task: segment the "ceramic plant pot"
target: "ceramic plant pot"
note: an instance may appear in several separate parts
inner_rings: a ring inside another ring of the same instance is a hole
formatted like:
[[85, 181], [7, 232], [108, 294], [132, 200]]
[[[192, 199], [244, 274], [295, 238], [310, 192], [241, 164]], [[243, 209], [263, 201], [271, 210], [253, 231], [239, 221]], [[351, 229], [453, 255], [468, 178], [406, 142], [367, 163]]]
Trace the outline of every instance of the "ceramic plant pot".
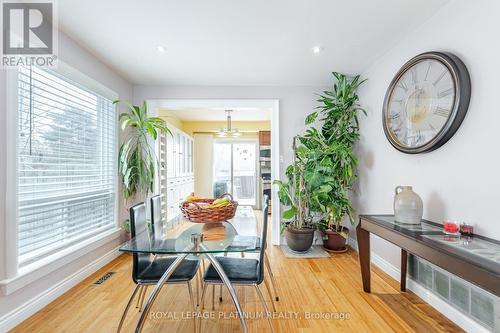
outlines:
[[323, 245], [327, 250], [336, 251], [340, 251], [345, 249], [347, 242], [347, 238], [342, 236], [341, 233], [348, 235], [349, 231], [349, 229], [345, 227], [340, 227], [342, 228], [341, 232], [334, 231], [332, 230], [326, 230], [322, 231], [323, 237]]
[[411, 186], [398, 186], [395, 188], [394, 209], [395, 220], [400, 223], [409, 224], [420, 224], [423, 214], [423, 203], [421, 198], [413, 191]]
[[308, 251], [311, 247], [314, 239], [314, 229], [299, 229], [288, 227], [285, 232], [285, 236], [287, 244], [292, 251], [299, 252], [304, 252]]

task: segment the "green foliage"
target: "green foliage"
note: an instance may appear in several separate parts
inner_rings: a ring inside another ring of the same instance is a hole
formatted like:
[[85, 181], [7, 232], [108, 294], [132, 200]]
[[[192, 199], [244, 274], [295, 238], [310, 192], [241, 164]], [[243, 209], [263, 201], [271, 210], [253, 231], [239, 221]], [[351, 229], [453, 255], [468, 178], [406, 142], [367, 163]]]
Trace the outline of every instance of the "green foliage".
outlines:
[[127, 233], [130, 233], [131, 231], [130, 221], [131, 220], [127, 219], [125, 220], [124, 221], [122, 226], [123, 230]]
[[360, 112], [366, 115], [366, 111], [358, 104], [359, 98], [356, 92], [359, 87], [366, 80], [360, 80], [359, 74], [351, 78], [341, 73], [333, 73], [336, 80], [332, 91], [324, 91], [318, 100], [322, 104], [318, 107], [322, 120], [321, 130], [308, 129], [301, 143], [310, 149], [308, 164], [308, 169], [315, 170], [315, 182], [311, 184], [311, 210], [323, 214], [325, 223], [319, 223], [319, 229], [332, 229], [340, 231], [340, 225], [344, 216], [348, 216], [353, 225], [353, 209], [349, 197], [349, 193], [352, 189], [357, 176], [356, 171], [358, 164], [358, 160], [353, 152], [353, 146], [359, 139], [359, 123], [358, 116]]
[[294, 138], [294, 162], [286, 169], [287, 182], [275, 181], [279, 188], [278, 195], [281, 203], [291, 208], [283, 212], [283, 218], [290, 221], [294, 226], [299, 227], [312, 224], [312, 215], [320, 216], [318, 227], [323, 230], [328, 229], [340, 230], [340, 224], [344, 216], [348, 216], [353, 224], [353, 209], [349, 198], [349, 194], [356, 179], [356, 169], [359, 162], [353, 152], [353, 146], [359, 139], [359, 128], [358, 115], [360, 111], [366, 115], [366, 111], [359, 106], [356, 91], [363, 82], [358, 75], [351, 78], [343, 74], [333, 72], [336, 81], [332, 91], [324, 91], [318, 100], [321, 104], [318, 111], [313, 112], [306, 117], [305, 124], [310, 126], [303, 135]]
[[128, 106], [130, 112], [121, 113], [119, 119], [122, 132], [127, 130], [127, 137], [119, 149], [119, 172], [123, 185], [123, 193], [125, 200], [139, 192], [143, 192], [147, 194], [153, 191], [155, 168], [158, 164], [158, 160], [152, 147], [151, 143], [151, 139], [156, 140], [158, 136], [158, 132], [163, 132], [171, 134], [163, 119], [156, 117], [147, 117], [147, 105], [145, 101], [141, 107], [133, 105], [129, 102], [116, 100], [113, 104], [123, 103]]
[[286, 220], [282, 225], [281, 232], [283, 232], [287, 226], [290, 226], [298, 229], [309, 228], [313, 228], [312, 218], [308, 206], [308, 195], [305, 175], [306, 173], [304, 159], [306, 152], [303, 148], [297, 147], [297, 143], [298, 137], [295, 137], [293, 141], [294, 160], [292, 165], [288, 166], [286, 171], [287, 181], [276, 180], [272, 183], [278, 186], [278, 196], [281, 203], [290, 208], [283, 212], [282, 217]]

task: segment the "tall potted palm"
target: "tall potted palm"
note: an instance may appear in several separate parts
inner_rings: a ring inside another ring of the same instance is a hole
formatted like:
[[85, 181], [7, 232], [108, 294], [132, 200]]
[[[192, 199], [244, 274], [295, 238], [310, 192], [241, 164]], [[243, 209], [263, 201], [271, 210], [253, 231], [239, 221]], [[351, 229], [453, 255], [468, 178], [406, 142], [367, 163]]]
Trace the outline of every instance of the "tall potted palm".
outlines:
[[[122, 103], [126, 105], [129, 110], [120, 114], [119, 119], [121, 130], [126, 132], [126, 137], [119, 150], [118, 163], [120, 178], [122, 182], [124, 199], [127, 207], [128, 199], [141, 192], [146, 196], [153, 191], [154, 181], [157, 167], [159, 163], [152, 145], [153, 140], [157, 139], [159, 132], [171, 133], [167, 127], [163, 119], [156, 117], [148, 117], [148, 110], [145, 100], [141, 106], [132, 105], [129, 101], [115, 100], [114, 104]], [[127, 230], [128, 221], [124, 221], [124, 228]]]
[[356, 171], [358, 160], [353, 151], [353, 146], [359, 139], [359, 125], [358, 116], [360, 112], [366, 115], [366, 111], [358, 103], [357, 89], [366, 80], [360, 80], [360, 76], [349, 77], [343, 74], [333, 72], [336, 82], [332, 91], [324, 91], [319, 100], [322, 104], [318, 107], [320, 112], [313, 112], [306, 118], [306, 124], [313, 124], [320, 115], [320, 129], [312, 128], [308, 129], [302, 142], [308, 157], [309, 169], [317, 170], [308, 180], [311, 187], [310, 210], [322, 214], [323, 218], [318, 225], [323, 234], [324, 247], [329, 250], [340, 250], [346, 247], [349, 229], [341, 224], [346, 216], [354, 226], [353, 209], [349, 196], [357, 176]]

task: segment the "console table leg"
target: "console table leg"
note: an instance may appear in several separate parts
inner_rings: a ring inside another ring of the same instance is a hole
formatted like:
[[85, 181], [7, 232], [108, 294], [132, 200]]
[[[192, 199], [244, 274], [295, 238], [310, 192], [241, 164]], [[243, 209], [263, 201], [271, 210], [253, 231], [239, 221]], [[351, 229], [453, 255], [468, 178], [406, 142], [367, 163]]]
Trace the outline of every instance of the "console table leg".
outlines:
[[363, 290], [368, 293], [371, 291], [370, 272], [370, 236], [369, 232], [361, 228], [361, 224], [358, 224], [356, 230], [358, 246], [360, 265], [362, 277], [363, 286]]
[[407, 291], [406, 290], [406, 284], [407, 264], [407, 251], [403, 249], [401, 249], [401, 269], [400, 286], [400, 290], [403, 292]]

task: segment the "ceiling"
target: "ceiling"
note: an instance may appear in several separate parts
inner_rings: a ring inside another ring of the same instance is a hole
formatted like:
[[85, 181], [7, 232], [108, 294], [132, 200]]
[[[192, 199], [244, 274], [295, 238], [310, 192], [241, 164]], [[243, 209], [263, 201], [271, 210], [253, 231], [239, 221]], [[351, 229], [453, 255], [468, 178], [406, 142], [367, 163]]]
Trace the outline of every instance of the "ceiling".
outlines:
[[[144, 1], [122, 0], [60, 0], [58, 4], [60, 28], [71, 37], [131, 82], [137, 84], [164, 85], [325, 85], [331, 82], [330, 71], [338, 71], [350, 74], [359, 73], [408, 33], [426, 20], [448, 0], [265, 0], [240, 1], [222, 0], [154, 0]], [[317, 54], [313, 53], [313, 46], [320, 46], [322, 51]], [[157, 46], [163, 46], [166, 52], [157, 52]]]
[[169, 100], [152, 100], [148, 101], [150, 107], [158, 109], [161, 114], [167, 114], [176, 118], [184, 122], [189, 121], [225, 121], [227, 118], [226, 110], [232, 110], [231, 116], [233, 121], [267, 121], [271, 120], [271, 115], [274, 104], [274, 100], [247, 100], [243, 99], [237, 100], [218, 100], [212, 99], [208, 100], [198, 99], [187, 100], [177, 99]]

